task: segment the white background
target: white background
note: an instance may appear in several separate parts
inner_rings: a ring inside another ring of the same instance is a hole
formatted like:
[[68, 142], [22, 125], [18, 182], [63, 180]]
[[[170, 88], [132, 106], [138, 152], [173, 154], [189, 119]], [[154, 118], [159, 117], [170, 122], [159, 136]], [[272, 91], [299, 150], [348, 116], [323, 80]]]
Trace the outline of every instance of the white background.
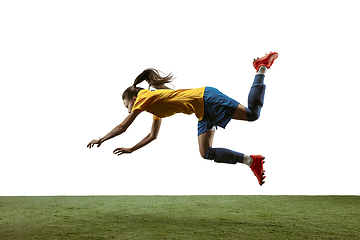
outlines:
[[[360, 20], [357, 1], [126, 1], [10, 1], [0, 0], [0, 89], [1, 111], [0, 138], [0, 195], [112, 195], [135, 194], [339, 194], [359, 195], [358, 177], [360, 157], [358, 153], [359, 121], [358, 105], [360, 37], [358, 27]], [[260, 119], [252, 123], [232, 121], [225, 130], [221, 129], [215, 133], [214, 147], [225, 147], [247, 154], [261, 154], [265, 156], [266, 183], [262, 188], [248, 167], [241, 164], [234, 165], [218, 164], [200, 157], [197, 142], [197, 117], [180, 114], [164, 119], [158, 139], [144, 148], [129, 155], [116, 156], [111, 152], [118, 147], [131, 147], [150, 132], [152, 115], [143, 112], [125, 134], [104, 143], [100, 148], [86, 149], [87, 142], [104, 136], [124, 119], [128, 113], [121, 100], [122, 93], [142, 70], [151, 67], [156, 68], [167, 74], [171, 72], [178, 78], [174, 81], [175, 88], [189, 88], [212, 86], [245, 105], [255, 72], [251, 60], [270, 51], [277, 51], [279, 56], [265, 78], [267, 86], [264, 106]]]

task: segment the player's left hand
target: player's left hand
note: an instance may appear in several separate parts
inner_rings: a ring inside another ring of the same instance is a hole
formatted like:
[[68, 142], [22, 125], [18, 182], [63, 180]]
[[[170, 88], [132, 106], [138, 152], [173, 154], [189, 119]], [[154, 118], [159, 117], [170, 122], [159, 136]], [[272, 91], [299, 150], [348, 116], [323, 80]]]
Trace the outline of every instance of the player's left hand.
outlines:
[[130, 148], [118, 148], [114, 150], [113, 153], [118, 155], [119, 156], [124, 153], [132, 153]]

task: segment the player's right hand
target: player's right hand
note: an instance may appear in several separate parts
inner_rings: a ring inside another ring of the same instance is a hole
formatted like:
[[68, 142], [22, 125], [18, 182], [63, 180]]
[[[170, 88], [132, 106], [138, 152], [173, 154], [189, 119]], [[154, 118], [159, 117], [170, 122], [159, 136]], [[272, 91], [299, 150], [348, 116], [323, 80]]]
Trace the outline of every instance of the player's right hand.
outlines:
[[100, 146], [102, 142], [101, 143], [100, 139], [96, 140], [95, 139], [90, 142], [89, 143], [87, 146], [89, 148], [95, 147], [94, 146], [96, 143], [98, 148], [99, 146], [100, 148]]

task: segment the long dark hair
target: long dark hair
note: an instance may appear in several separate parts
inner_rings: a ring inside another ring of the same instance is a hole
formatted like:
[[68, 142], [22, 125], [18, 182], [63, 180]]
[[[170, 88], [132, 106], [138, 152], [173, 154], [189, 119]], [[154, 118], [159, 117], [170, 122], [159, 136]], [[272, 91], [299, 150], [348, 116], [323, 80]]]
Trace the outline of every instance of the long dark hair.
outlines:
[[153, 87], [156, 89], [165, 89], [169, 88], [164, 85], [167, 83], [171, 83], [174, 78], [174, 77], [171, 73], [163, 78], [160, 74], [160, 71], [157, 70], [152, 68], [149, 68], [144, 70], [141, 74], [139, 74], [135, 80], [133, 85], [127, 88], [124, 92], [122, 96], [122, 99], [130, 99], [137, 96], [138, 92], [144, 89], [136, 86], [146, 80], [149, 84], [149, 89], [151, 85]]

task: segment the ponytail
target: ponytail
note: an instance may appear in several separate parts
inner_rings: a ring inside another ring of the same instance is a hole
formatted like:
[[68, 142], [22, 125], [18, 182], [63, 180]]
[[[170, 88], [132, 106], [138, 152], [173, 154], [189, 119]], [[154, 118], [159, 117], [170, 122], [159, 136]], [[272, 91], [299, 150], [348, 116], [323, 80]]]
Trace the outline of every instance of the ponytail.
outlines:
[[155, 69], [151, 68], [148, 69], [144, 70], [135, 80], [133, 86], [135, 87], [139, 84], [144, 81], [144, 80], [148, 82], [150, 88], [150, 85], [156, 89], [159, 89], [166, 88], [163, 84], [170, 83], [174, 78], [172, 74], [170, 74], [164, 77], [160, 76], [159, 71]]
[[170, 74], [164, 77], [160, 76], [159, 71], [155, 69], [151, 68], [148, 68], [143, 71], [135, 80], [132, 86], [128, 87], [124, 92], [122, 96], [122, 99], [130, 99], [137, 96], [138, 92], [144, 89], [136, 86], [145, 80], [149, 83], [149, 89], [151, 85], [153, 87], [156, 89], [162, 89], [167, 88], [164, 84], [172, 82], [174, 78], [172, 74]]

